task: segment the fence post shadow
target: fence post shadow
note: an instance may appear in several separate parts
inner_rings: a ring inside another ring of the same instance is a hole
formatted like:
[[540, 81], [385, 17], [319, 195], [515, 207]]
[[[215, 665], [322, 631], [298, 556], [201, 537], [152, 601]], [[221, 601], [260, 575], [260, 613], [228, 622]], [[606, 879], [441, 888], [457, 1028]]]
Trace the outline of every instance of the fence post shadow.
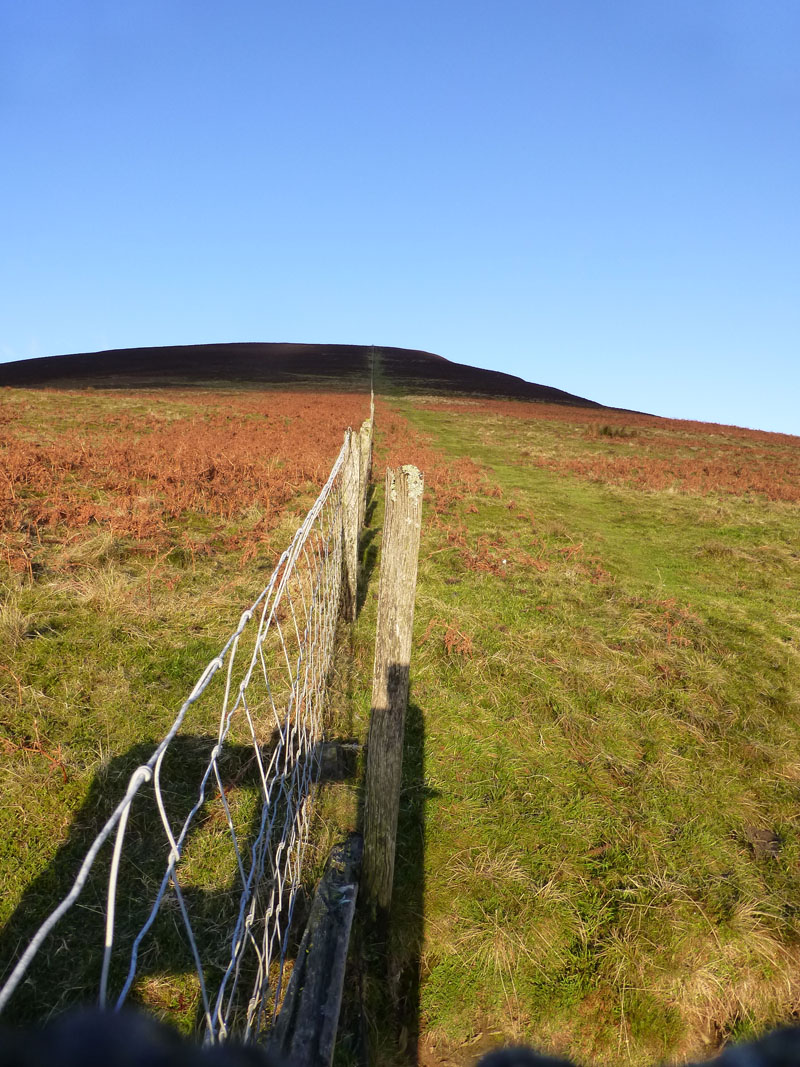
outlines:
[[398, 818], [398, 833], [392, 908], [389, 919], [388, 956], [391, 1004], [397, 1023], [398, 1049], [406, 1063], [417, 1065], [420, 1030], [420, 987], [424, 928], [426, 813], [427, 801], [434, 793], [425, 783], [425, 723], [422, 709], [410, 699], [407, 707], [401, 797]]
[[363, 531], [361, 539], [360, 554], [360, 571], [357, 601], [357, 616], [361, 612], [368, 595], [369, 587], [376, 565], [378, 557], [378, 548], [376, 544], [380, 531], [374, 528], [368, 528]]
[[[426, 811], [428, 800], [439, 793], [425, 784], [425, 723], [423, 709], [410, 698], [406, 711], [400, 799], [398, 817], [392, 900], [389, 911], [376, 914], [374, 919], [361, 908], [358, 923], [354, 930], [351, 954], [351, 983], [346, 992], [342, 1013], [336, 1062], [368, 1065], [376, 1060], [415, 1066], [419, 1063], [420, 1011], [420, 987], [424, 930]], [[363, 830], [363, 795], [359, 811], [359, 827]]]
[[374, 483], [370, 482], [366, 490], [366, 495], [364, 515], [364, 523], [360, 531], [358, 555], [358, 578], [356, 600], [356, 616], [358, 617], [366, 601], [379, 556], [378, 543], [381, 529], [372, 525], [377, 507], [377, 487]]
[[367, 490], [365, 505], [364, 520], [364, 528], [371, 527], [374, 516], [378, 506], [377, 483], [370, 480]]

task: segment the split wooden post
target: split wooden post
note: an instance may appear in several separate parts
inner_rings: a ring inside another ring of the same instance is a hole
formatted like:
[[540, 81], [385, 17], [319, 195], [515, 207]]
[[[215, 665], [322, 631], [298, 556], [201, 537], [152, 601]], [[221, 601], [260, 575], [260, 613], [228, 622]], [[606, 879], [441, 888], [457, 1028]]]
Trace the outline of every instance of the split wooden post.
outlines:
[[343, 477], [343, 509], [342, 513], [343, 531], [343, 590], [341, 610], [342, 617], [349, 622], [355, 621], [357, 605], [358, 546], [359, 539], [361, 508], [359, 501], [361, 477], [360, 471], [361, 461], [360, 436], [348, 428], [347, 435], [347, 448], [344, 462]]
[[386, 917], [391, 902], [401, 781], [405, 716], [408, 699], [410, 662], [424, 482], [419, 470], [411, 465], [386, 471], [386, 504], [381, 561], [371, 714], [368, 742], [365, 794], [362, 888], [369, 911], [374, 918]]

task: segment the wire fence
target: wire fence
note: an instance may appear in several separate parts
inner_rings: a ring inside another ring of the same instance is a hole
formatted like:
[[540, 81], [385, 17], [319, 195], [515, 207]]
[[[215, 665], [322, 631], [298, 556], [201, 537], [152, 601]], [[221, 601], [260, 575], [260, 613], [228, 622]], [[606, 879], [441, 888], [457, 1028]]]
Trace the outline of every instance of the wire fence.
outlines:
[[[0, 991], [0, 1013], [25, 978], [27, 970], [54, 928], [80, 897], [105, 844], [110, 851], [104, 907], [105, 936], [99, 972], [98, 1004], [119, 1009], [131, 996], [141, 1002], [142, 972], [149, 973], [165, 911], [173, 934], [178, 930], [191, 983], [200, 1026], [208, 1043], [234, 1035], [246, 1041], [259, 1038], [272, 1023], [279, 1008], [311, 814], [313, 793], [320, 769], [324, 708], [343, 593], [348, 513], [363, 514], [363, 504], [353, 504], [354, 493], [365, 492], [363, 433], [349, 432], [324, 487], [257, 599], [245, 612], [220, 654], [206, 666], [163, 740], [130, 777], [124, 795], [86, 853], [69, 892], [39, 928]], [[126, 862], [126, 849], [146, 807], [160, 839], [145, 842], [149, 858], [161, 854], [162, 874], [132, 892], [139, 905], [138, 928], [120, 921], [120, 886], [139, 872], [142, 864]], [[208, 702], [218, 733], [210, 733], [201, 776], [177, 820], [173, 779], [178, 770], [181, 736], [210, 718], [198, 713]], [[197, 892], [205, 870], [208, 886], [226, 870], [225, 893]], [[208, 936], [197, 933], [214, 909], [214, 948], [208, 950]], [[229, 903], [228, 930], [220, 930], [221, 898]], [[249, 795], [238, 787], [245, 772], [255, 781]], [[151, 891], [153, 903], [142, 909], [142, 896]], [[231, 752], [236, 750], [235, 773], [231, 773]]]

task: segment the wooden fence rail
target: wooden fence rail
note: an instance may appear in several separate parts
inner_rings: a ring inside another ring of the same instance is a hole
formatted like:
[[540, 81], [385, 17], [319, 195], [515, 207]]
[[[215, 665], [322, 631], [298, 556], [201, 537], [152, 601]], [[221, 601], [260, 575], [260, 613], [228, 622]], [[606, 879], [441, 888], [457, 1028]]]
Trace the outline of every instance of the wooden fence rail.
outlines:
[[358, 880], [362, 851], [362, 837], [353, 833], [346, 842], [333, 849], [313, 902], [309, 918], [270, 1044], [294, 1067], [331, 1067], [341, 1005], [349, 940], [358, 890]]

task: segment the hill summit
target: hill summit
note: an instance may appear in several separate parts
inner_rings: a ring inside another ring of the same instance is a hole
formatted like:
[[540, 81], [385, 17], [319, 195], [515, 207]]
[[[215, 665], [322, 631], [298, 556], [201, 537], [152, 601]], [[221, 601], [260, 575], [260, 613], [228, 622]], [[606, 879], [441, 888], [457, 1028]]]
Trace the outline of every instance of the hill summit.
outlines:
[[230, 343], [216, 344], [117, 349], [88, 353], [77, 353], [24, 360], [0, 365], [0, 386], [82, 388], [153, 388], [232, 383], [312, 386], [318, 389], [351, 389], [363, 384], [369, 377], [373, 350], [379, 372], [401, 391], [523, 399], [597, 408], [602, 405], [553, 387], [532, 383], [510, 374], [466, 366], [425, 351], [392, 347], [275, 343]]

